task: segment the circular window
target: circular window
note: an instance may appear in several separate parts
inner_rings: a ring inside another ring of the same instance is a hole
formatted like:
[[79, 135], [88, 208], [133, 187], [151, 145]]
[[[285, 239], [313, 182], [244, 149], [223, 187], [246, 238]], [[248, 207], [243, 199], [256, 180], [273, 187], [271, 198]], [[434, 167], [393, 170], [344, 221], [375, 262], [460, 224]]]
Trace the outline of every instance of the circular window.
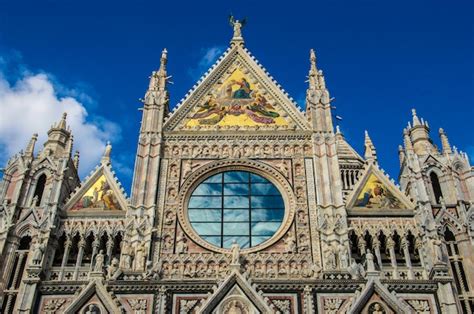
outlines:
[[208, 243], [221, 248], [230, 248], [234, 241], [238, 243], [242, 249], [256, 246], [270, 239], [281, 226], [285, 212], [284, 201], [281, 194], [273, 183], [259, 175], [246, 171], [228, 171], [213, 175], [198, 185], [191, 195], [188, 205], [188, 214], [191, 225], [197, 234]]

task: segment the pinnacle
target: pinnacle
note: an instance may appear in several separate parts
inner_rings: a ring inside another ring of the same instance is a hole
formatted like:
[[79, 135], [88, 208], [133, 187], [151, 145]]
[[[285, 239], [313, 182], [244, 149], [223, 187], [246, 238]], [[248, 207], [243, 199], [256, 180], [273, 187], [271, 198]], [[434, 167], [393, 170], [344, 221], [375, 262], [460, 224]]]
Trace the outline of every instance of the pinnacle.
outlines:
[[57, 126], [57, 128], [66, 129], [66, 124], [67, 112], [64, 112], [62, 115], [62, 117], [60, 121]]
[[418, 117], [415, 109], [412, 109], [413, 122], [413, 126], [417, 126], [422, 124], [421, 123]]

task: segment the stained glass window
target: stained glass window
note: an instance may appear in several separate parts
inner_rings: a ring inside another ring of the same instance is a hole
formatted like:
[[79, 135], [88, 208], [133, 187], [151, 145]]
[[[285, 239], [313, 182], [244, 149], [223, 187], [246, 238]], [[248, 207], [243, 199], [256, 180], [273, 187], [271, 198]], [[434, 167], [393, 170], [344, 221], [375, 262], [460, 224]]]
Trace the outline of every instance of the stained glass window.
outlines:
[[249, 248], [264, 242], [271, 238], [279, 228], [283, 220], [285, 208], [283, 199], [280, 192], [273, 183], [261, 176], [247, 171], [229, 171], [216, 174], [208, 178], [196, 187], [191, 196], [188, 205], [189, 221], [196, 232], [206, 241], [213, 245], [224, 248], [229, 248], [235, 240], [242, 248]]

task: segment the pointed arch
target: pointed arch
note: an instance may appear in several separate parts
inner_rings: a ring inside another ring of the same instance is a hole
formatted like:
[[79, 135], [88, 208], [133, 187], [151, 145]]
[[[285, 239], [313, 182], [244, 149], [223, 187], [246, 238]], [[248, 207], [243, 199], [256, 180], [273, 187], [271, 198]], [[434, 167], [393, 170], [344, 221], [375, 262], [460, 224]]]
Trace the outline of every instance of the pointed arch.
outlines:
[[442, 188], [441, 187], [438, 175], [437, 174], [435, 171], [431, 171], [429, 174], [430, 181], [431, 185], [432, 192], [436, 203], [438, 203], [440, 202], [440, 198], [443, 198]]
[[47, 180], [47, 177], [45, 173], [42, 173], [37, 179], [33, 196], [33, 199], [36, 199], [35, 203], [31, 205], [36, 206], [40, 206], [42, 203], [43, 198], [46, 184]]

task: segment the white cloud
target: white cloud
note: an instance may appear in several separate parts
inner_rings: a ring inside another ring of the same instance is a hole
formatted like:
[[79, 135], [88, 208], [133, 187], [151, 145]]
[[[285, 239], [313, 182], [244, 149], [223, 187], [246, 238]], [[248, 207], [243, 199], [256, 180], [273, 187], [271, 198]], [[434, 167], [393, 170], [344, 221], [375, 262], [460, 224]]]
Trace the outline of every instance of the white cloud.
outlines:
[[201, 57], [196, 68], [191, 68], [188, 72], [190, 76], [194, 79], [198, 79], [217, 59], [224, 51], [226, 49], [222, 46], [212, 46], [214, 47], [204, 48], [206, 49], [201, 49]]
[[11, 83], [7, 80], [4, 72], [0, 70], [0, 161], [4, 164], [9, 157], [25, 147], [34, 132], [39, 134], [36, 150], [41, 149], [43, 144], [47, 137], [47, 133], [52, 123], [56, 122], [61, 118], [63, 111], [68, 113], [67, 122], [71, 129], [74, 136], [74, 149], [80, 151], [80, 174], [85, 175], [98, 163], [104, 149], [106, 140], [120, 138], [120, 129], [118, 125], [102, 117], [89, 115], [83, 103], [87, 96], [80, 91], [69, 89], [59, 84], [50, 76], [44, 73], [33, 74], [25, 71]]

